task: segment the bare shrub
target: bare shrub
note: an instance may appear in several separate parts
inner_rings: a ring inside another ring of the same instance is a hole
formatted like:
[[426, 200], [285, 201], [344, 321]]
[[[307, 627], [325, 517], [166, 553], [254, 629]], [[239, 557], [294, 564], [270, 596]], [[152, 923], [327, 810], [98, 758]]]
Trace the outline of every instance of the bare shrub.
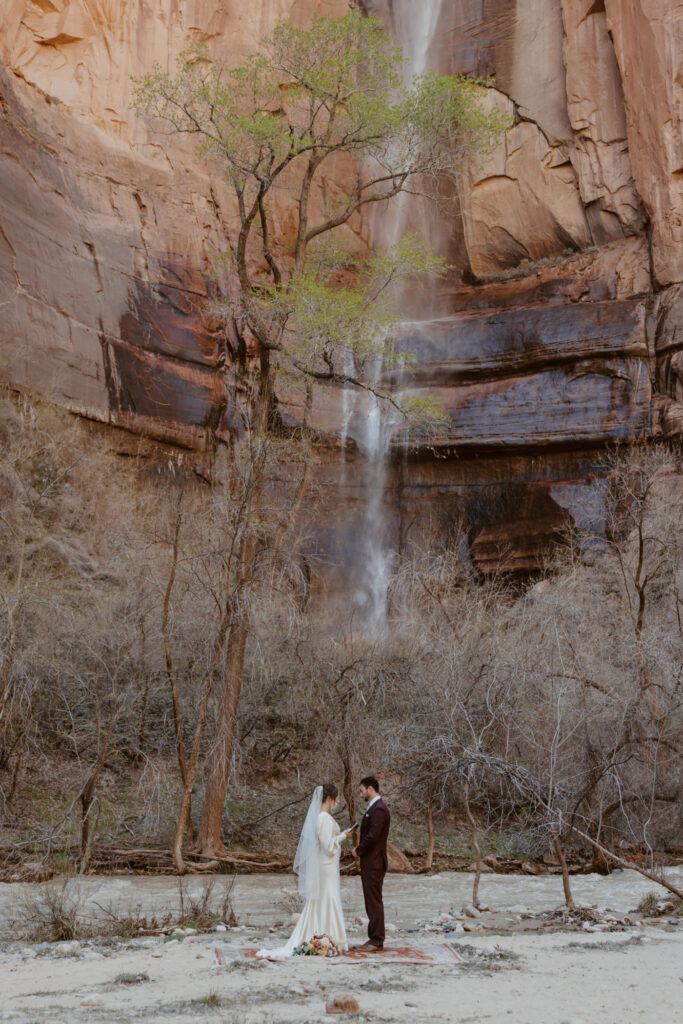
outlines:
[[220, 922], [230, 926], [237, 926], [237, 920], [232, 901], [232, 895], [235, 879], [233, 874], [226, 885], [215, 878], [204, 879], [198, 888], [194, 888], [180, 876], [178, 880], [178, 904], [176, 924], [180, 926], [189, 926], [204, 930]]
[[49, 882], [37, 889], [30, 889], [17, 898], [15, 909], [11, 912], [12, 924], [15, 934], [28, 941], [41, 942], [45, 941], [52, 942], [74, 940], [89, 934], [89, 928], [83, 918], [83, 898], [78, 884], [71, 877], [59, 882]]

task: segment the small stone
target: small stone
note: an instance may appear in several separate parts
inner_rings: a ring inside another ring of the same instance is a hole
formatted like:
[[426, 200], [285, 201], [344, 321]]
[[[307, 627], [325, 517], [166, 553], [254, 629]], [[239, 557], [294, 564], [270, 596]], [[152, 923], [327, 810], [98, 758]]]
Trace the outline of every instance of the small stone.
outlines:
[[472, 918], [477, 918], [481, 916], [480, 912], [477, 908], [473, 906], [468, 907], [464, 908], [464, 912], [467, 917]]
[[216, 932], [226, 932], [227, 930], [227, 926], [221, 923], [218, 923], [213, 930]]
[[326, 1012], [329, 1014], [345, 1014], [349, 1013], [354, 1014], [359, 1014], [359, 1005], [355, 997], [349, 993], [343, 993], [335, 996], [326, 1004]]
[[387, 923], [385, 926], [385, 930], [387, 933], [394, 934], [398, 932], [398, 928], [395, 924], [391, 923]]
[[187, 936], [192, 936], [197, 935], [198, 931], [197, 929], [189, 927], [184, 930], [184, 934]]
[[58, 956], [67, 956], [76, 955], [80, 952], [81, 946], [80, 942], [77, 939], [72, 941], [65, 941], [57, 943], [55, 947], [55, 951]]
[[85, 950], [81, 955], [82, 959], [90, 961], [100, 960], [104, 959], [104, 955], [93, 950]]
[[84, 1007], [100, 1007], [104, 1006], [104, 1000], [100, 998], [91, 998], [81, 1002], [80, 1005]]

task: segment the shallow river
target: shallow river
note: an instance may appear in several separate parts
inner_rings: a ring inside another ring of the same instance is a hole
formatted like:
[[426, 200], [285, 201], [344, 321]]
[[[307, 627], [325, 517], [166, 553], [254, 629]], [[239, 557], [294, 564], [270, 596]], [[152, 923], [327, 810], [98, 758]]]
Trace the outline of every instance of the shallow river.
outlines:
[[[388, 875], [385, 884], [386, 919], [404, 929], [454, 906], [458, 908], [471, 901], [472, 874], [467, 873], [443, 873], [431, 876]], [[143, 913], [163, 917], [166, 912], [176, 910], [178, 902], [178, 879], [173, 877], [132, 876], [86, 876], [71, 884], [78, 886], [87, 916], [97, 917], [101, 912], [97, 907], [114, 907], [119, 915], [139, 906]], [[296, 881], [293, 875], [260, 875], [236, 876], [232, 894], [234, 907], [241, 924], [265, 926], [288, 919], [294, 908], [288, 895], [295, 893]], [[553, 875], [527, 876], [485, 874], [481, 879], [480, 900], [494, 910], [523, 907], [533, 911], [552, 909], [564, 903], [561, 878]], [[665, 890], [632, 871], [618, 871], [610, 876], [584, 875], [572, 877], [572, 890], [576, 901], [622, 913], [633, 910], [646, 893], [658, 890], [662, 897], [667, 895]], [[11, 921], [21, 915], [21, 902], [54, 882], [42, 884], [0, 884], [0, 938], [11, 939]], [[342, 893], [345, 912], [349, 918], [364, 911], [359, 877], [343, 877]], [[198, 894], [207, 880], [192, 876], [184, 882], [189, 894]], [[668, 876], [673, 883], [683, 888], [683, 867], [668, 869]], [[217, 895], [231, 880], [219, 875], [214, 882]]]

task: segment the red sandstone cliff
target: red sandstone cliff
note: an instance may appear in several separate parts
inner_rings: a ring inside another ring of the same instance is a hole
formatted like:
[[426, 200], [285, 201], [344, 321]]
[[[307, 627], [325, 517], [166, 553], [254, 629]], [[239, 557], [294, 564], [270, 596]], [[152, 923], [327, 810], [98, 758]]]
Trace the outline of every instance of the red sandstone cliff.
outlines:
[[[501, 149], [471, 174], [461, 211], [446, 227], [444, 244], [458, 271], [438, 299], [439, 321], [409, 330], [411, 347], [419, 355], [416, 384], [439, 391], [452, 418], [442, 454], [458, 448], [458, 459], [419, 459], [396, 467], [391, 492], [402, 522], [418, 517], [444, 529], [460, 509], [474, 525], [473, 550], [482, 564], [495, 560], [505, 538], [511, 565], [529, 565], [533, 551], [571, 515], [577, 519], [594, 484], [597, 453], [609, 440], [683, 431], [683, 154], [680, 69], [683, 5], [677, 0], [454, 0], [443, 4], [432, 59], [439, 69], [495, 76], [488, 100], [508, 110], [516, 121]], [[206, 39], [214, 52], [236, 63], [286, 14], [305, 22], [316, 11], [345, 11], [345, 0], [6, 0], [0, 18], [0, 305], [0, 376], [14, 384], [34, 388], [77, 412], [193, 448], [202, 448], [208, 432], [230, 428], [230, 340], [204, 314], [209, 256], [219, 247], [232, 209], [219, 177], [210, 177], [185, 139], [156, 137], [130, 112], [130, 77], [157, 60], [167, 66], [191, 35]], [[341, 397], [328, 389], [317, 394], [316, 412], [320, 426], [339, 428]], [[410, 5], [370, 0], [363, 5], [390, 20]], [[328, 466], [329, 487], [341, 487], [335, 466]], [[287, 232], [287, 207], [282, 206], [279, 229]]]

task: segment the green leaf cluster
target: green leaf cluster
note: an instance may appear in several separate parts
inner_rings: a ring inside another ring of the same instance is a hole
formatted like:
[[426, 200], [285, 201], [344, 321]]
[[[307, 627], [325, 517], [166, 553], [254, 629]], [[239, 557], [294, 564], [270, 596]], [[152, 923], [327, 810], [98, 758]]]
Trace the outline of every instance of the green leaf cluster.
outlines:
[[[261, 363], [261, 373], [270, 376], [282, 371], [312, 380], [332, 380], [373, 389], [371, 368], [382, 360], [386, 368], [397, 365], [392, 342], [398, 322], [397, 286], [408, 277], [442, 275], [447, 268], [412, 237], [403, 238], [396, 247], [361, 259], [330, 238], [367, 207], [458, 174], [465, 159], [493, 147], [508, 125], [498, 109], [487, 112], [482, 101], [488, 83], [463, 76], [425, 75], [406, 82], [406, 62], [378, 19], [351, 12], [342, 17], [320, 16], [307, 29], [282, 21], [261, 49], [235, 69], [212, 60], [206, 45], [197, 45], [181, 55], [175, 74], [156, 66], [135, 83], [136, 109], [172, 130], [197, 135], [202, 152], [224, 173], [237, 201], [238, 223], [223, 261], [225, 298], [214, 310], [231, 318], [237, 331], [273, 355]], [[353, 161], [346, 194], [322, 187], [330, 161], [341, 156]], [[285, 238], [274, 230], [284, 191], [295, 213], [295, 230]], [[257, 393], [271, 399], [274, 382], [268, 378]]]

